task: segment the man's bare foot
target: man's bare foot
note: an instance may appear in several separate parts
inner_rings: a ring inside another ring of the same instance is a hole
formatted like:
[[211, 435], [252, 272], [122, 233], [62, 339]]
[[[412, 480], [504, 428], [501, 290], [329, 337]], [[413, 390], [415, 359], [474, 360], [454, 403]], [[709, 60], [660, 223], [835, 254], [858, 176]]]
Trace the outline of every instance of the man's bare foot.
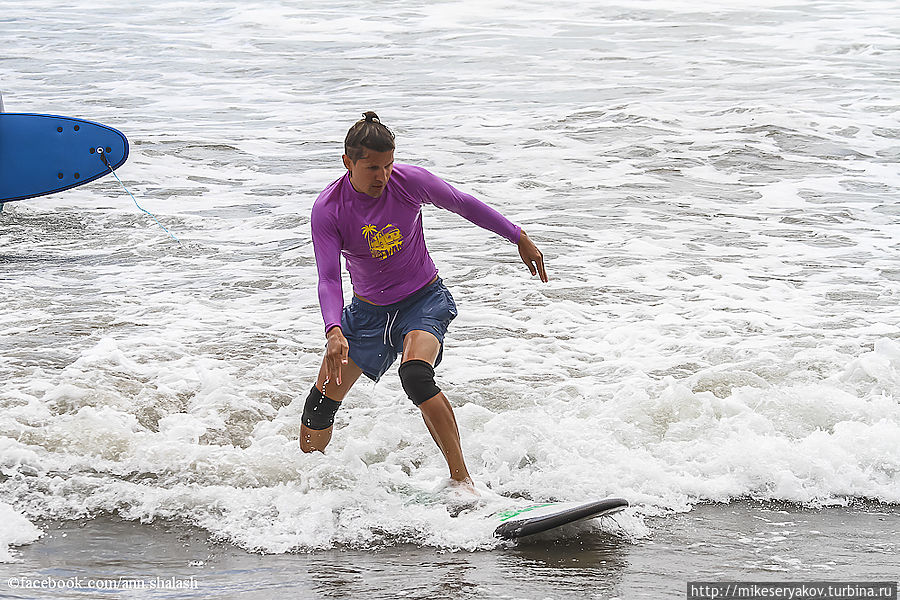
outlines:
[[450, 479], [447, 485], [447, 489], [457, 493], [469, 494], [480, 498], [481, 494], [470, 477], [463, 480], [458, 480]]

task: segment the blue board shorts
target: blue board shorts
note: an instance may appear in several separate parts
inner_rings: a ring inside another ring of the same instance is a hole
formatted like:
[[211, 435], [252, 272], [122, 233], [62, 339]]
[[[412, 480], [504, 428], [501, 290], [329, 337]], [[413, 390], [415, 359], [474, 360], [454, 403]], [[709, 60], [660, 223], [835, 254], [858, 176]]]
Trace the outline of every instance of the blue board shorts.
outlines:
[[341, 321], [342, 331], [349, 344], [349, 356], [367, 377], [377, 382], [402, 353], [404, 336], [411, 331], [423, 330], [435, 335], [442, 344], [434, 366], [441, 363], [444, 337], [450, 322], [457, 316], [457, 308], [449, 291], [439, 278], [401, 301], [390, 305], [374, 305], [354, 297], [350, 305], [344, 308]]

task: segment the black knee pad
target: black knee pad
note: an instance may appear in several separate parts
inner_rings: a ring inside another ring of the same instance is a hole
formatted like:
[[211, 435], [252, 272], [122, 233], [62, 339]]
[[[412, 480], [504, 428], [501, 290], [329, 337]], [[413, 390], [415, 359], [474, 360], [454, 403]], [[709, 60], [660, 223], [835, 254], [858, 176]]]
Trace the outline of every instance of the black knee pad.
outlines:
[[399, 373], [402, 385], [404, 390], [415, 405], [419, 406], [427, 400], [440, 393], [440, 388], [435, 384], [434, 377], [434, 369], [429, 363], [419, 360], [411, 360], [402, 363], [399, 369]]
[[302, 423], [311, 430], [323, 430], [332, 426], [334, 421], [334, 417], [341, 403], [330, 399], [324, 396], [314, 385], [307, 398], [302, 415]]

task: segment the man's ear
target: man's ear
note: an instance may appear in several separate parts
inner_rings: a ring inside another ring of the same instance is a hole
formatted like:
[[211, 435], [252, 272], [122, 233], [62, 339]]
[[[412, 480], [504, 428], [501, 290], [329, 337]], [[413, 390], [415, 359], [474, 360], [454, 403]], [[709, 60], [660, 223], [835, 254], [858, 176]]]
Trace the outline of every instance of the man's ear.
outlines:
[[353, 164], [350, 158], [346, 155], [342, 155], [342, 160], [345, 167], [348, 171], [351, 170]]

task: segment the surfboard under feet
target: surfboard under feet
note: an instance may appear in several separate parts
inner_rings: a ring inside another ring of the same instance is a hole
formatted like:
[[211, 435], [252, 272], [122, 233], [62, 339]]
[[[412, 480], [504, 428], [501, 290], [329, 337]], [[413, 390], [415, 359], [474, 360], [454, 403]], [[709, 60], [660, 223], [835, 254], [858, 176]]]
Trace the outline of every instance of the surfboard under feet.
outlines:
[[547, 531], [551, 529], [582, 520], [596, 518], [613, 514], [622, 510], [630, 504], [623, 498], [606, 498], [599, 500], [580, 502], [559, 502], [536, 504], [500, 512], [491, 517], [501, 522], [494, 531], [495, 536], [505, 539], [515, 539]]

